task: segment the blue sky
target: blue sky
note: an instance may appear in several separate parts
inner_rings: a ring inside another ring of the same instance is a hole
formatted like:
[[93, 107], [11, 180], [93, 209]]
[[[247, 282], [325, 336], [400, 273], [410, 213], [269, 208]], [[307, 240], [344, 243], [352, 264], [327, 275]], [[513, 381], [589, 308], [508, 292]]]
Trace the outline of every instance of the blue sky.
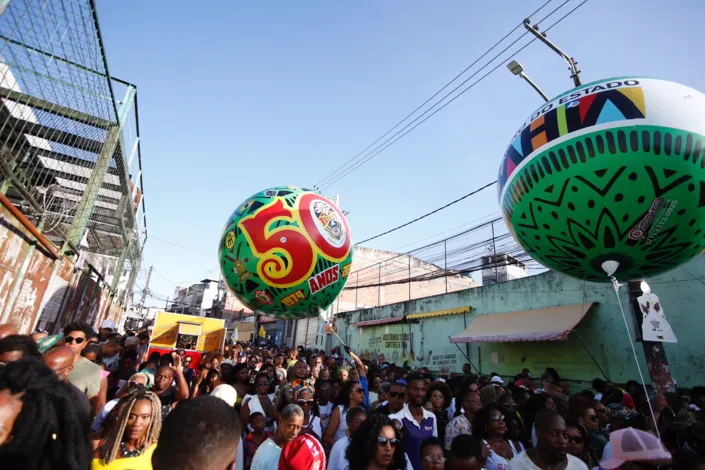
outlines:
[[[175, 284], [190, 284], [205, 277], [218, 278], [217, 246], [224, 222], [239, 203], [258, 190], [277, 185], [312, 186], [364, 148], [430, 96], [546, 0], [512, 0], [494, 2], [397, 0], [381, 1], [212, 1], [199, 3], [166, 1], [118, 2], [103, 0], [97, 5], [111, 73], [138, 85], [147, 220], [149, 235], [143, 267], [155, 266], [150, 289], [159, 297], [172, 296]], [[503, 67], [407, 136], [326, 191], [328, 195], [340, 194], [342, 208], [348, 211], [354, 239], [361, 240], [410, 220], [495, 179], [500, 159], [514, 132], [541, 102], [540, 97]], [[677, 81], [705, 92], [704, 42], [699, 37], [705, 4], [697, 0], [663, 2], [591, 0], [550, 32], [549, 37], [577, 59], [585, 82], [612, 76], [645, 75]], [[488, 190], [410, 227], [370, 243], [374, 248], [407, 250], [421, 239], [497, 212], [496, 191]], [[572, 87], [564, 61], [536, 41], [516, 57], [550, 97]], [[545, 23], [550, 24], [581, 2], [571, 0]], [[534, 20], [559, 6], [565, 0], [553, 0]], [[156, 238], [191, 249], [183, 250]]]

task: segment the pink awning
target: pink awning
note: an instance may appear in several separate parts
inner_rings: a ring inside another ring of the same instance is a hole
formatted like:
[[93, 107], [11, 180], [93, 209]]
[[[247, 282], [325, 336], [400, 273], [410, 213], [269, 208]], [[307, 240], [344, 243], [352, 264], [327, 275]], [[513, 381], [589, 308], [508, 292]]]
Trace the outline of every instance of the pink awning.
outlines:
[[507, 313], [497, 314], [479, 315], [474, 318], [469, 326], [459, 335], [450, 337], [450, 343], [499, 342], [545, 341], [566, 340], [569, 334], [577, 325], [591, 308], [594, 303], [590, 303], [569, 305]]
[[380, 325], [400, 322], [404, 320], [404, 317], [392, 317], [388, 318], [375, 320], [364, 321], [358, 322], [353, 324], [354, 327], [365, 327], [376, 326]]

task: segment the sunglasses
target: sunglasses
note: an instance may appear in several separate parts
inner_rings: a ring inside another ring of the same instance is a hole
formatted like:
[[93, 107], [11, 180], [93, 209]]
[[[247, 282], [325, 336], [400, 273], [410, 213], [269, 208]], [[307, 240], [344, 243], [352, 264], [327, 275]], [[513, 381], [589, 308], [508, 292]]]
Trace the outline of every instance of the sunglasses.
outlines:
[[378, 445], [384, 447], [389, 443], [391, 447], [395, 447], [398, 441], [398, 439], [394, 438], [389, 438], [381, 437], [381, 436], [377, 438]]
[[492, 415], [488, 418], [492, 421], [504, 421], [505, 417], [506, 416], [499, 414], [501, 415]]
[[567, 438], [570, 443], [578, 444], [582, 444], [583, 443], [583, 439], [582, 436], [572, 436], [568, 435]]
[[358, 393], [363, 393], [364, 390], [361, 388], [356, 388], [351, 391]]
[[423, 459], [429, 462], [438, 462], [444, 465], [447, 460], [446, 458], [442, 456], [426, 455]]
[[390, 397], [397, 398], [403, 398], [407, 395], [405, 393], [401, 392], [390, 392], [389, 395]]
[[310, 405], [314, 404], [314, 400], [312, 399], [305, 400], [301, 399], [296, 401], [299, 406]]
[[65, 336], [64, 341], [68, 344], [70, 344], [74, 342], [74, 340], [76, 344], [80, 344], [84, 342], [85, 340], [85, 338], [77, 337], [77, 338], [70, 336]]

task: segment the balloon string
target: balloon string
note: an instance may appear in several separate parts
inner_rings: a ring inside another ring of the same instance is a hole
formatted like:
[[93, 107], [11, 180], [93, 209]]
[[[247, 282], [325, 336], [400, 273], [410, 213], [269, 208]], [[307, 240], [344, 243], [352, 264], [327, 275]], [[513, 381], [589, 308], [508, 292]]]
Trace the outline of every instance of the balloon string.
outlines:
[[[332, 331], [335, 336], [341, 343], [345, 348], [346, 344], [333, 328], [332, 325], [330, 329]], [[319, 312], [319, 318], [323, 320], [324, 324], [324, 334], [325, 332], [325, 326], [329, 324], [329, 322], [324, 318], [323, 313], [324, 312]]]
[[610, 276], [618, 302], [623, 320], [635, 361], [640, 379], [646, 395], [646, 399], [654, 425], [654, 426], [658, 439], [661, 440], [660, 431], [659, 433], [658, 425], [648, 392], [643, 374], [640, 366], [639, 361], [631, 334], [630, 328], [629, 328], [625, 313], [619, 294], [619, 289], [620, 285], [614, 276]]

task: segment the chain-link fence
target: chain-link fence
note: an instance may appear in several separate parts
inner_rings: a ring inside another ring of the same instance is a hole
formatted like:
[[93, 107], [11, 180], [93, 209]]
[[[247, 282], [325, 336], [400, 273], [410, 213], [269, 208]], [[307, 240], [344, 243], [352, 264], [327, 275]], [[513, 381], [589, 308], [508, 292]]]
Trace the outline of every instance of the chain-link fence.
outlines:
[[503, 219], [497, 218], [445, 239], [403, 254], [387, 252], [356, 246], [355, 266], [350, 274], [345, 289], [332, 308], [334, 313], [389, 304], [496, 283], [540, 273], [546, 269], [533, 260], [514, 240]]
[[140, 263], [141, 253], [146, 237], [146, 222], [143, 190], [136, 86], [110, 76], [94, 2], [87, 0], [11, 0], [0, 19], [0, 190], [38, 228], [41, 233], [64, 252], [88, 251], [88, 262], [106, 281], [111, 289], [123, 293], [129, 291]]

